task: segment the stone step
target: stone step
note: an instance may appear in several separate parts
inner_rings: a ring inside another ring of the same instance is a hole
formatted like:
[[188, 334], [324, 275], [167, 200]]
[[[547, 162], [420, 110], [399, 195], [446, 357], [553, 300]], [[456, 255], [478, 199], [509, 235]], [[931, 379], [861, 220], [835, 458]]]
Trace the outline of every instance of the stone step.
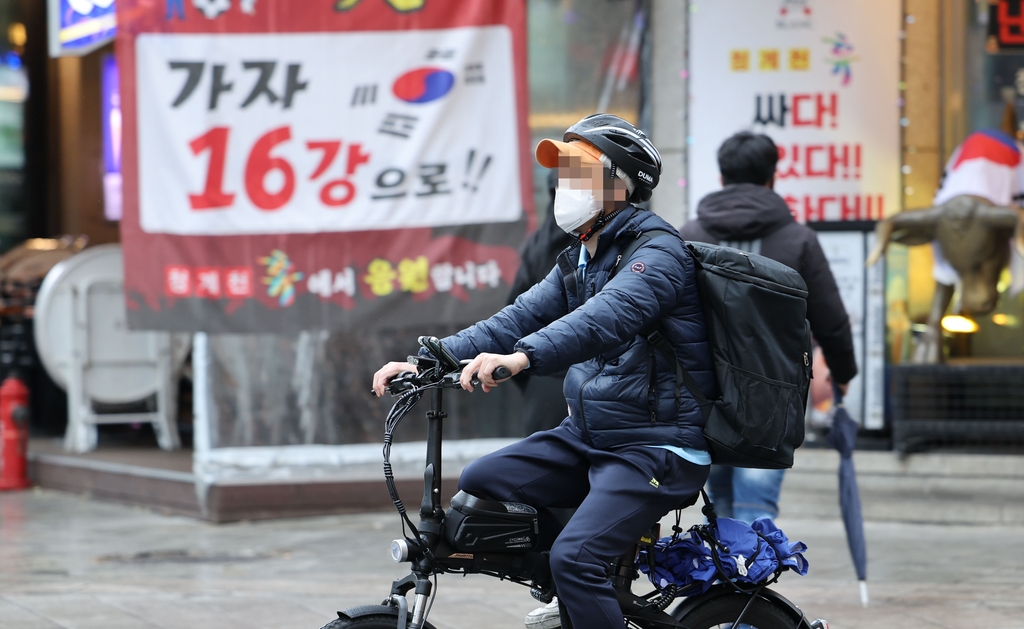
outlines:
[[[57, 447], [35, 442], [30, 449], [30, 474], [38, 485], [220, 521], [388, 509], [393, 508], [382, 479], [379, 444], [366, 444], [336, 448], [285, 449], [249, 448], [233, 454], [226, 449], [212, 451], [189, 464], [189, 453], [164, 453], [98, 452], [87, 455], [66, 455]], [[1024, 524], [1024, 455], [925, 453], [901, 457], [891, 452], [857, 451], [854, 457], [865, 520], [949, 524]], [[786, 474], [780, 506], [782, 517], [838, 520], [838, 455], [834, 450], [805, 447], [797, 452], [795, 467]], [[400, 495], [412, 505], [418, 504], [422, 488], [424, 442], [395, 444], [391, 454]], [[445, 496], [453, 495], [460, 470], [472, 460], [509, 442], [505, 440], [466, 440], [445, 443]], [[205, 505], [198, 500], [196, 484], [205, 485]]]
[[[888, 452], [859, 451], [853, 454], [865, 520], [957, 524], [998, 524], [1019, 525], [1024, 523], [1024, 456], [1005, 455], [932, 453], [903, 456]], [[834, 519], [840, 517], [838, 498], [838, 453], [832, 450], [804, 448], [797, 452], [794, 468], [787, 473], [779, 508], [785, 517]]]

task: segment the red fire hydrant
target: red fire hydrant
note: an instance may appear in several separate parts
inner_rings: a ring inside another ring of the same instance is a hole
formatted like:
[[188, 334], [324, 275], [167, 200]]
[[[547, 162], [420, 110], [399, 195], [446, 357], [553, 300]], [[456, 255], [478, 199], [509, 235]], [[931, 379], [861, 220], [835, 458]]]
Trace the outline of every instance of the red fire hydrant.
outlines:
[[29, 415], [29, 390], [21, 379], [12, 374], [6, 378], [0, 386], [0, 490], [22, 489], [31, 485], [27, 475], [27, 456], [29, 429], [28, 423]]

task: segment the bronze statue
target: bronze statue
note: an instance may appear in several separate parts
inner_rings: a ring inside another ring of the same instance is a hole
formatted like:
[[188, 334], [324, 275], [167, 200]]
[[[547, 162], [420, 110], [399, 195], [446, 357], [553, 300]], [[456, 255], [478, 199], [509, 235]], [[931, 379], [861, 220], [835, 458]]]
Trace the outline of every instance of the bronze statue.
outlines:
[[[944, 203], [924, 210], [906, 211], [880, 222], [876, 228], [877, 242], [867, 261], [868, 267], [877, 262], [892, 241], [907, 245], [920, 245], [935, 241], [950, 264], [960, 276], [961, 288], [960, 315], [986, 315], [995, 308], [998, 298], [997, 284], [1002, 271], [1009, 262], [1010, 252], [1008, 241], [1012, 237], [1019, 252], [1024, 256], [1024, 221], [1020, 208], [994, 206], [981, 197], [963, 195], [955, 197]], [[918, 364], [943, 362], [941, 321], [953, 297], [954, 286], [938, 283], [927, 323], [928, 328], [912, 356], [912, 362]]]

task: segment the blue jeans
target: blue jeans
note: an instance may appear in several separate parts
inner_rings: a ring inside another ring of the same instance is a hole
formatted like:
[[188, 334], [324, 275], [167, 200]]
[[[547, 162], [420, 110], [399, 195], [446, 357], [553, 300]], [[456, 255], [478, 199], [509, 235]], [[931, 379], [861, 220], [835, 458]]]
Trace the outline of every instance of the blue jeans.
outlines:
[[707, 489], [718, 516], [734, 518], [749, 523], [760, 517], [776, 518], [778, 514], [778, 503], [785, 471], [743, 468], [735, 468], [727, 466], [713, 465], [709, 476]]

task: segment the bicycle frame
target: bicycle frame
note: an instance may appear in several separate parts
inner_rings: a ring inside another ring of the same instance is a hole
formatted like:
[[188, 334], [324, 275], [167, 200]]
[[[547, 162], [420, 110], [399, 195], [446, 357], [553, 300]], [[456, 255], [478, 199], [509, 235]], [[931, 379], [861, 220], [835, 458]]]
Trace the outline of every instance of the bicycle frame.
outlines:
[[[546, 554], [535, 552], [511, 553], [460, 553], [449, 547], [441, 535], [445, 515], [441, 502], [443, 424], [448, 415], [443, 409], [443, 387], [438, 386], [430, 390], [430, 406], [426, 413], [427, 427], [427, 448], [424, 472], [424, 492], [420, 503], [417, 548], [406, 539], [393, 541], [392, 556], [399, 561], [411, 561], [413, 573], [393, 583], [391, 592], [385, 603], [398, 607], [399, 625], [405, 617], [408, 606], [407, 596], [410, 591], [415, 592], [410, 626], [415, 629], [423, 624], [433, 587], [430, 577], [447, 572], [487, 574], [509, 580], [522, 585], [551, 584]], [[626, 553], [612, 562], [610, 571], [612, 583], [626, 618], [643, 626], [674, 628], [685, 627], [663, 611], [671, 600], [662, 605], [654, 604], [659, 595], [656, 590], [645, 596], [636, 596], [630, 587], [639, 575], [634, 565], [641, 545], [637, 543]], [[644, 540], [651, 544], [659, 538], [656, 525]]]
[[442, 448], [443, 423], [447, 416], [443, 409], [443, 387], [436, 387], [430, 391], [430, 406], [426, 414], [428, 426], [426, 459], [424, 473], [424, 490], [419, 511], [419, 524], [415, 528], [418, 536], [417, 545], [409, 544], [410, 540], [395, 540], [392, 544], [392, 556], [397, 561], [411, 561], [412, 574], [394, 582], [387, 603], [399, 606], [399, 617], [403, 618], [402, 609], [407, 603], [405, 598], [409, 591], [415, 590], [411, 626], [418, 629], [425, 617], [427, 601], [432, 591], [431, 577], [444, 572], [488, 574], [525, 585], [550, 579], [546, 556], [539, 553], [461, 553], [450, 547], [441, 536], [445, 513], [441, 506]]

